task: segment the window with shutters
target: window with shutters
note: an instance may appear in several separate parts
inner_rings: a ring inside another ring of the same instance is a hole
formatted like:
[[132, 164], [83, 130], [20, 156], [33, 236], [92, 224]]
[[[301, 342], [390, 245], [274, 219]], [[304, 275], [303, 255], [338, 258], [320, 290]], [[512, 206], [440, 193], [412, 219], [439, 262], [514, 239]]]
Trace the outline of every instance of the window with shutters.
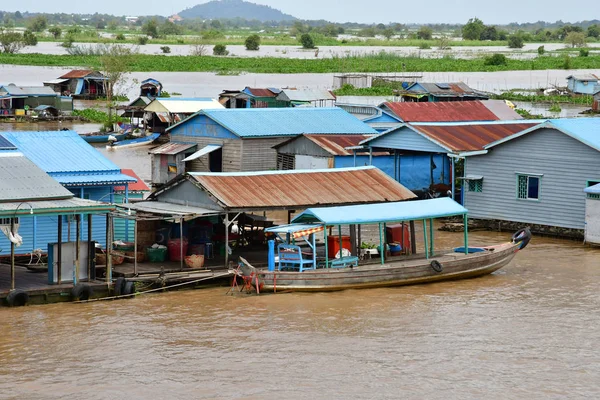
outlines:
[[535, 175], [517, 174], [517, 198], [525, 200], [540, 200], [541, 186], [541, 175]]
[[[0, 218], [0, 226], [10, 226], [11, 224], [11, 218]], [[14, 220], [15, 225], [18, 225], [19, 223], [19, 219], [17, 216]]]
[[295, 157], [294, 155], [286, 154], [278, 154], [277, 157], [277, 169], [280, 170], [291, 170], [295, 169]]
[[469, 192], [482, 192], [483, 180], [484, 179], [473, 179], [468, 181], [468, 188]]

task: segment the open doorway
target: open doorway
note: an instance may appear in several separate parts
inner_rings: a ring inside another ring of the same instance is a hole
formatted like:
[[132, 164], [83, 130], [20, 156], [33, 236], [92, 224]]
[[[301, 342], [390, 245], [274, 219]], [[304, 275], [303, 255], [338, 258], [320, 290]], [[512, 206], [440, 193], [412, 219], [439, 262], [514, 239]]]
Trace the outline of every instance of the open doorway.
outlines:
[[222, 160], [223, 156], [222, 152], [222, 148], [219, 148], [209, 153], [209, 168], [210, 172], [222, 172]]

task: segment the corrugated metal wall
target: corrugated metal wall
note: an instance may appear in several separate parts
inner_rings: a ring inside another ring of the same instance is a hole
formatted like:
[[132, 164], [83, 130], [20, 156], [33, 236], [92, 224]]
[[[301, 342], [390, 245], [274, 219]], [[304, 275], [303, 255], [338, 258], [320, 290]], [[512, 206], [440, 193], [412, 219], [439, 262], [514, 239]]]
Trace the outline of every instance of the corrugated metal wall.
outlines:
[[290, 139], [289, 138], [260, 138], [244, 139], [242, 147], [242, 171], [256, 171], [277, 170], [277, 151], [271, 147]]
[[[542, 129], [496, 147], [488, 155], [469, 157], [466, 161], [466, 175], [483, 175], [483, 189], [481, 193], [465, 191], [465, 206], [469, 211], [470, 218], [495, 219], [579, 229], [584, 229], [585, 211], [585, 194], [583, 190], [587, 185], [587, 180], [600, 180], [600, 153], [576, 140], [553, 129]], [[517, 200], [517, 183], [516, 172], [536, 174], [543, 174], [540, 185], [540, 201]]]
[[397, 132], [385, 135], [368, 143], [370, 147], [376, 147], [396, 149], [418, 151], [438, 153], [439, 152], [447, 152], [447, 150], [439, 146], [408, 128], [403, 128]]
[[279, 147], [276, 151], [282, 154], [296, 154], [313, 156], [322, 157], [329, 157], [332, 155], [310, 140], [305, 137], [301, 137], [299, 138]]
[[[172, 136], [172, 141], [198, 144], [198, 150], [210, 144], [219, 144], [223, 146], [222, 151], [223, 157], [222, 164], [223, 172], [237, 172], [241, 171], [242, 145], [242, 139], [224, 139], [208, 137], [195, 136], [191, 137], [187, 136]], [[207, 155], [186, 163], [187, 172], [209, 172], [208, 165], [209, 156]]]

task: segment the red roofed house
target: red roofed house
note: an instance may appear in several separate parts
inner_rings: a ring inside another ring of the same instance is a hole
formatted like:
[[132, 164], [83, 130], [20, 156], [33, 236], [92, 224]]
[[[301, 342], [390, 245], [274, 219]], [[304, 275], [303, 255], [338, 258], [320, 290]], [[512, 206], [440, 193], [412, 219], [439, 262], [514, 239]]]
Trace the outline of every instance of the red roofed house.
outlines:
[[105, 96], [104, 82], [106, 81], [106, 77], [101, 72], [90, 70], [72, 70], [57, 79], [45, 82], [44, 85], [52, 87], [54, 91], [66, 96], [72, 96], [73, 98], [92, 99]]
[[378, 106], [383, 110], [391, 113], [399, 118], [404, 122], [451, 122], [484, 121], [513, 120], [523, 119], [522, 117], [511, 108], [502, 100], [477, 100], [474, 101], [432, 102], [386, 102]]

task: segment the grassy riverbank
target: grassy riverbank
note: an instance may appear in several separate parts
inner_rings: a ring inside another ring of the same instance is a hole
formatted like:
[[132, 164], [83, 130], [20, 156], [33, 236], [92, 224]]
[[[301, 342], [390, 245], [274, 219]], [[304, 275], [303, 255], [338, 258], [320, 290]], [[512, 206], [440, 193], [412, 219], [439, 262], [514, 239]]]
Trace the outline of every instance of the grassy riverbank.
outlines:
[[[518, 70], [575, 69], [600, 69], [600, 56], [578, 57], [566, 57], [544, 56], [529, 60], [518, 60], [508, 59], [506, 65], [494, 66], [485, 64], [485, 57], [467, 60], [449, 57], [430, 59], [415, 57], [404, 57], [391, 53], [383, 52], [370, 55], [350, 55], [343, 57], [316, 59], [292, 59], [272, 57], [255, 57], [169, 56], [137, 54], [130, 66], [131, 71], [145, 72], [156, 71], [189, 72], [222, 72], [277, 73], [316, 73], [361, 72], [382, 73], [403, 71], [408, 72], [484, 72]], [[100, 64], [100, 56], [85, 56], [30, 54], [4, 54], [0, 55], [0, 64], [64, 67], [83, 67], [98, 68]]]

